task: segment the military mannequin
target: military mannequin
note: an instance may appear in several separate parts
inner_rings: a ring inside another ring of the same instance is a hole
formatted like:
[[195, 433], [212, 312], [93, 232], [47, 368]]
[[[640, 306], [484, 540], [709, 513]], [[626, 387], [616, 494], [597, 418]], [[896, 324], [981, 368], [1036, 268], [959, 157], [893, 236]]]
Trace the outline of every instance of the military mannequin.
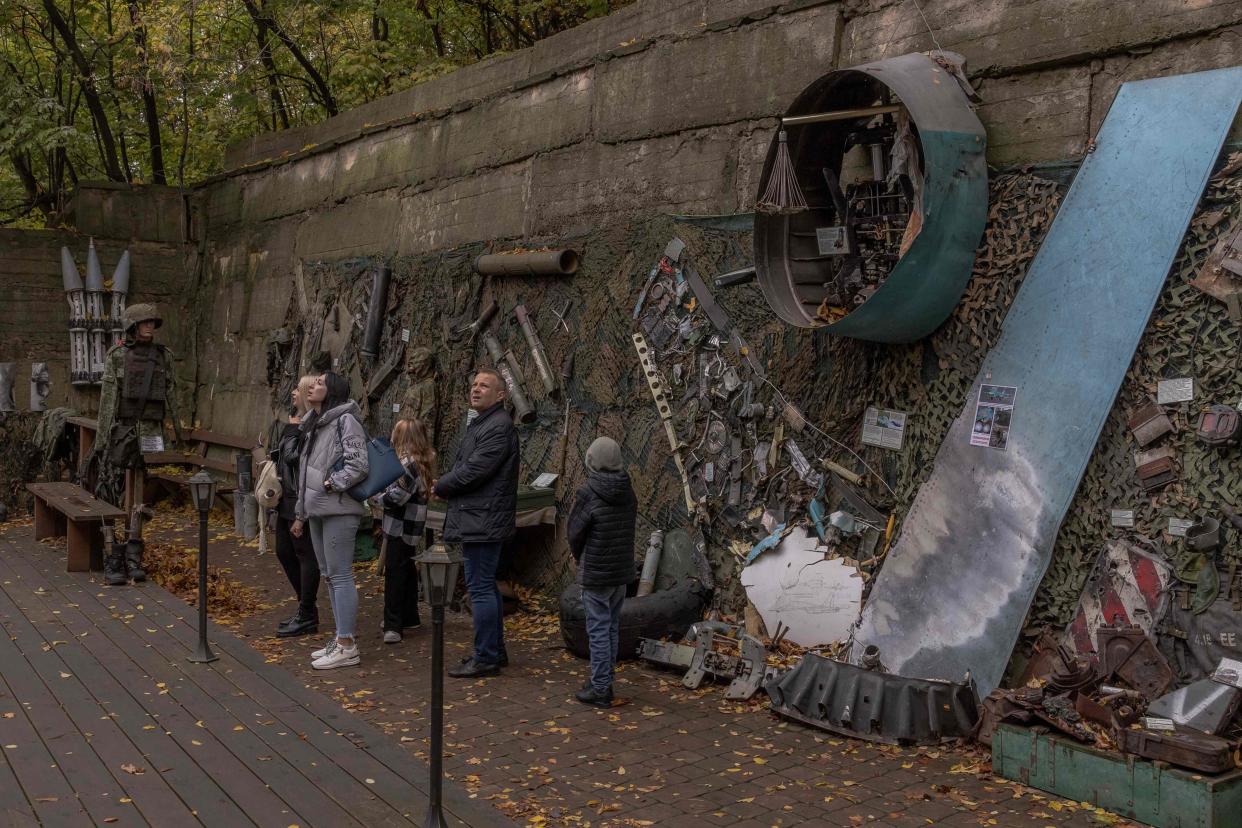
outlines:
[[[175, 376], [172, 353], [154, 340], [155, 331], [163, 324], [154, 305], [142, 303], [127, 307], [123, 316], [124, 340], [109, 350], [105, 359], [94, 453], [103, 468], [124, 472], [124, 491], [122, 507], [126, 513], [143, 512], [144, 454], [164, 450], [164, 421], [170, 419], [178, 442], [183, 441], [177, 414]], [[141, 538], [130, 537], [127, 545], [114, 544], [108, 552], [105, 562], [105, 581], [110, 585], [123, 585], [129, 577], [137, 581], [144, 580]]]
[[400, 417], [416, 417], [426, 425], [434, 440], [436, 431], [437, 393], [434, 358], [430, 349], [421, 346], [413, 349], [406, 359], [405, 371], [410, 383], [401, 400]]

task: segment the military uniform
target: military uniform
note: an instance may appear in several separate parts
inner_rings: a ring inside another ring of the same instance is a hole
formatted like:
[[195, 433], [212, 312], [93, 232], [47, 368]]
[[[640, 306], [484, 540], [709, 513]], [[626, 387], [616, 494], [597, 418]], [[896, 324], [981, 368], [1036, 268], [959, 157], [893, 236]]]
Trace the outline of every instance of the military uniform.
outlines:
[[[95, 451], [101, 472], [99, 490], [118, 491], [116, 476], [125, 475], [123, 507], [127, 513], [142, 504], [144, 453], [164, 450], [164, 421], [170, 419], [178, 441], [182, 439], [176, 403], [176, 384], [173, 356], [167, 348], [154, 342], [140, 342], [134, 335], [136, 326], [142, 321], [155, 321], [157, 328], [163, 323], [152, 304], [137, 304], [127, 308], [124, 316], [125, 340], [107, 352], [102, 380]], [[142, 539], [130, 537], [120, 552], [114, 549], [105, 562], [105, 581], [113, 585], [126, 583], [126, 568], [135, 581], [146, 579], [142, 567]]]
[[429, 348], [419, 347], [412, 351], [406, 362], [405, 371], [411, 382], [401, 399], [400, 408], [400, 417], [416, 417], [426, 425], [430, 434], [434, 435], [436, 423], [434, 419], [437, 409], [437, 392], [433, 356]]

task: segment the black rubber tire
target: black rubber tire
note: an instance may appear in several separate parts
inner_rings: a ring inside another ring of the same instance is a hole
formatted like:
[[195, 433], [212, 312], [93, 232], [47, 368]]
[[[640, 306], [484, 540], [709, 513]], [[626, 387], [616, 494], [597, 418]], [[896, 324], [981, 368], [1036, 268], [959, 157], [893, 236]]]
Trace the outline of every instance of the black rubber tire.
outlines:
[[[711, 590], [697, 580], [689, 579], [671, 589], [646, 596], [626, 598], [622, 606], [618, 650], [618, 659], [632, 659], [636, 657], [639, 640], [643, 638], [681, 640], [689, 627], [702, 619], [705, 608], [711, 596]], [[589, 658], [589, 647], [585, 624], [585, 614], [581, 600], [581, 586], [572, 583], [560, 596], [560, 628], [567, 650], [582, 658]]]

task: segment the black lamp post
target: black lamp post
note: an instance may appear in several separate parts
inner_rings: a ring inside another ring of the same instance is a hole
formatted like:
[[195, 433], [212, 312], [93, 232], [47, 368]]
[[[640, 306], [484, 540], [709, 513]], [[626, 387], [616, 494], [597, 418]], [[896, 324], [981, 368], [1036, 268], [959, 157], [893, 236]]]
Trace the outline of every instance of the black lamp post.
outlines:
[[416, 559], [428, 603], [432, 611], [433, 632], [431, 706], [430, 761], [430, 787], [428, 813], [423, 828], [447, 828], [442, 809], [443, 700], [443, 674], [445, 606], [450, 599], [457, 581], [461, 558], [448, 552], [443, 544], [433, 544]]
[[188, 485], [193, 503], [199, 514], [199, 592], [198, 599], [199, 621], [199, 641], [195, 653], [187, 658], [192, 662], [204, 664], [219, 659], [210, 649], [207, 638], [207, 558], [208, 542], [207, 538], [208, 514], [215, 498], [216, 484], [213, 478], [205, 472], [201, 470], [189, 479]]

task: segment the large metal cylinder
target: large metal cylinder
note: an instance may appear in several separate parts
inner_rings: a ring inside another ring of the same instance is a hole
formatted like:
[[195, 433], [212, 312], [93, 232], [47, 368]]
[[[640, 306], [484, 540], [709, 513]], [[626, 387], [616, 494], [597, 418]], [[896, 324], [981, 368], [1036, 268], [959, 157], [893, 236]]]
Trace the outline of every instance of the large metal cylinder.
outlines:
[[537, 370], [547, 393], [551, 395], [557, 391], [557, 385], [544, 348], [524, 305], [519, 304], [515, 309], [515, 315], [524, 335], [536, 365]]
[[531, 252], [490, 254], [482, 255], [476, 258], [474, 265], [477, 272], [484, 275], [573, 275], [577, 271], [579, 264], [579, 253], [570, 249]]
[[509, 396], [514, 406], [515, 418], [519, 423], [526, 424], [533, 422], [536, 418], [536, 413], [527, 400], [524, 393], [519, 380], [509, 363], [513, 355], [504, 352], [494, 334], [489, 331], [483, 333], [482, 338], [496, 369], [504, 379], [507, 387]]
[[102, 380], [105, 357], [107, 350], [106, 343], [108, 339], [111, 325], [105, 306], [104, 296], [106, 292], [98, 255], [92, 238], [88, 248], [86, 280], [85, 278], [88, 341], [89, 347], [89, 379], [91, 384], [99, 384]]
[[16, 363], [0, 363], [0, 412], [11, 412], [16, 411], [16, 405], [14, 399], [14, 387]]
[[86, 310], [85, 287], [72, 255], [67, 247], [62, 247], [61, 252], [62, 274], [63, 285], [69, 306], [70, 362], [70, 383], [74, 385], [85, 385], [90, 383], [89, 345], [86, 324]]
[[383, 325], [384, 312], [386, 308], [392, 269], [387, 265], [378, 265], [374, 271], [363, 342], [361, 352], [363, 356], [373, 359], [378, 356]]

